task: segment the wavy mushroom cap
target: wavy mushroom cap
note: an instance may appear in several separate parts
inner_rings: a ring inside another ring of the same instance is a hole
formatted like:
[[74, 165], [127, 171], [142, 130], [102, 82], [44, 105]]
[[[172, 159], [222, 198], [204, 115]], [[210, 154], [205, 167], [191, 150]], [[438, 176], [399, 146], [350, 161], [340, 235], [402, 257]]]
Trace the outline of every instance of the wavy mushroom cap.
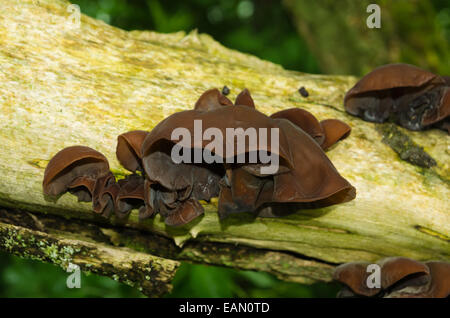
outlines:
[[204, 213], [204, 209], [198, 201], [193, 199], [188, 199], [178, 206], [175, 211], [168, 214], [165, 218], [165, 224], [175, 227], [181, 226], [186, 224], [190, 222]]
[[126, 217], [130, 213], [132, 209], [136, 208], [140, 208], [144, 206], [145, 198], [145, 187], [144, 189], [145, 180], [142, 176], [136, 175], [130, 175], [125, 178], [118, 181], [118, 184], [120, 189], [116, 197], [116, 209], [118, 217]]
[[246, 106], [251, 108], [255, 108], [255, 104], [253, 99], [248, 89], [246, 88], [236, 97], [234, 105], [239, 106]]
[[446, 92], [448, 85], [445, 78], [411, 65], [405, 64], [393, 64], [380, 67], [366, 75], [352, 88], [345, 94], [344, 105], [347, 112], [353, 115], [361, 117], [367, 121], [380, 123], [390, 120], [395, 122], [408, 129], [417, 131], [443, 120], [449, 116], [450, 111], [446, 103]]
[[442, 97], [440, 101], [439, 102], [440, 107], [435, 108], [430, 111], [426, 113], [423, 119], [423, 124], [425, 125], [429, 125], [445, 119], [446, 118], [450, 116], [450, 86], [442, 88]]
[[311, 136], [320, 145], [324, 142], [325, 136], [323, 129], [321, 125], [314, 115], [307, 111], [303, 109], [297, 108], [291, 108], [274, 113], [269, 117], [274, 118], [281, 118], [286, 119], [290, 121], [299, 127]]
[[359, 262], [343, 264], [337, 267], [334, 272], [333, 279], [345, 285], [343, 290], [337, 295], [343, 297], [352, 297], [356, 295], [370, 297], [374, 296], [378, 297], [397, 298], [419, 298], [426, 297], [439, 298], [448, 297], [450, 293], [450, 262], [434, 261], [423, 263], [404, 257], [389, 257], [379, 260], [376, 264], [380, 265], [380, 288], [369, 288], [367, 284], [367, 277], [373, 273], [367, 271], [369, 263], [365, 262]]
[[76, 196], [77, 196], [79, 202], [88, 202], [92, 201], [92, 193], [94, 189], [95, 185], [96, 179], [89, 177], [82, 176], [75, 179], [68, 187], [68, 191], [72, 194]]
[[216, 166], [201, 165], [178, 163], [174, 163], [169, 155], [164, 152], [157, 151], [150, 154], [143, 159], [144, 166], [147, 176], [151, 181], [159, 184], [165, 188], [174, 191], [178, 191], [188, 189], [189, 194], [193, 193], [196, 198], [200, 200], [208, 200], [212, 197], [218, 195], [218, 183], [224, 173]]
[[290, 141], [289, 145], [294, 164], [292, 169], [284, 170], [270, 176], [261, 176], [256, 169], [250, 167], [260, 165], [243, 165], [232, 169], [230, 174], [221, 186], [221, 192], [219, 200], [219, 215], [222, 219], [230, 214], [244, 212], [253, 212], [265, 205], [267, 209], [257, 215], [262, 216], [276, 216], [269, 208], [276, 203], [297, 203], [306, 204], [310, 207], [322, 207], [349, 201], [355, 198], [356, 194], [355, 188], [339, 174], [318, 144], [304, 131], [287, 119], [275, 119], [281, 131]]
[[140, 130], [135, 130], [119, 135], [117, 144], [116, 153], [117, 158], [121, 165], [128, 170], [134, 172], [143, 170], [142, 163], [142, 158], [141, 151], [142, 145], [149, 132]]
[[381, 286], [383, 289], [387, 289], [408, 276], [421, 274], [425, 275], [429, 274], [429, 268], [424, 264], [419, 262], [408, 258], [402, 257], [389, 257], [381, 260], [377, 263], [381, 268]]
[[429, 269], [431, 277], [431, 281], [430, 286], [426, 294], [426, 297], [440, 298], [444, 298], [449, 297], [450, 293], [450, 263], [447, 262], [431, 261], [425, 263]]
[[379, 91], [402, 87], [420, 87], [434, 80], [440, 83], [444, 81], [439, 76], [430, 72], [409, 64], [397, 63], [399, 64], [389, 64], [378, 67], [360, 79], [345, 95], [344, 102], [345, 102], [350, 98], [356, 95], [369, 92]]
[[[143, 158], [158, 149], [161, 140], [172, 142], [171, 135], [175, 128], [184, 128], [188, 130], [190, 134], [191, 140], [183, 140], [184, 146], [188, 148], [195, 148], [203, 149], [212, 141], [201, 138], [201, 144], [195, 146], [194, 137], [194, 120], [200, 120], [202, 124], [203, 133], [209, 128], [217, 128], [221, 132], [224, 139], [224, 148], [235, 149], [235, 156], [241, 154], [237, 145], [238, 139], [229, 140], [226, 138], [227, 134], [227, 128], [242, 128], [245, 132], [248, 129], [255, 129], [257, 133], [261, 127], [267, 129], [267, 144], [263, 145], [246, 142], [245, 145], [244, 153], [256, 152], [262, 150], [278, 155], [283, 162], [290, 166], [293, 164], [288, 149], [288, 141], [282, 133], [279, 134], [279, 147], [271, 147], [272, 135], [272, 129], [278, 128], [274, 120], [249, 106], [239, 106], [225, 107], [204, 112], [193, 110], [184, 111], [173, 114], [158, 124], [150, 133], [145, 140], [142, 149]], [[216, 154], [225, 157], [227, 154]], [[224, 158], [227, 162], [230, 158]]]
[[233, 103], [216, 88], [215, 89], [211, 89], [204, 92], [200, 97], [195, 104], [194, 109], [200, 111], [208, 111], [220, 108], [224, 106], [233, 106]]
[[323, 141], [320, 145], [324, 151], [328, 150], [329, 148], [340, 140], [347, 138], [351, 132], [351, 127], [342, 121], [335, 119], [327, 119], [320, 122], [320, 125], [324, 133], [325, 137]]
[[115, 205], [116, 198], [120, 189], [119, 185], [115, 181], [115, 177], [110, 171], [108, 174], [102, 177], [99, 177], [96, 181], [94, 189], [92, 193], [93, 203], [92, 202], [94, 212], [101, 215], [105, 217], [109, 217], [116, 210]]
[[286, 119], [275, 119], [286, 137], [290, 141], [289, 145], [294, 164], [293, 169], [287, 173], [284, 173], [274, 176], [274, 187], [273, 202], [316, 202], [318, 206], [326, 206], [349, 201], [355, 198], [356, 194], [355, 188], [345, 179], [340, 175], [332, 163], [320, 147], [310, 136]]
[[333, 276], [333, 280], [337, 281], [345, 285], [354, 293], [358, 295], [370, 297], [378, 294], [381, 290], [381, 288], [369, 288], [367, 284], [367, 278], [371, 274], [367, 272], [367, 267], [370, 263], [355, 262], [344, 264], [338, 266], [335, 270]]
[[[49, 162], [44, 172], [43, 187], [44, 194], [51, 196], [57, 196], [66, 192], [70, 188], [77, 186], [81, 186], [92, 187], [92, 181], [109, 173], [109, 165], [105, 156], [99, 152], [91, 148], [83, 146], [73, 146], [65, 148], [57, 153]], [[94, 189], [88, 189], [91, 191]]]

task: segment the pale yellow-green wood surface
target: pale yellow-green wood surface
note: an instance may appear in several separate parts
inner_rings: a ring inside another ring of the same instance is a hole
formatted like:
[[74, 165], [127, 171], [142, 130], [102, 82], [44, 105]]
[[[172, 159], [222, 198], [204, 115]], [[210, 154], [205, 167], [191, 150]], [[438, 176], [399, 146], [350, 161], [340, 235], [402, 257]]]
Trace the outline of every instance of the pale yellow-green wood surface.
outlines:
[[[44, 200], [41, 184], [44, 170], [49, 159], [62, 148], [73, 145], [86, 145], [106, 154], [115, 175], [126, 174], [115, 157], [116, 138], [121, 133], [135, 129], [151, 130], [161, 119], [175, 112], [192, 108], [197, 98], [206, 89], [228, 85], [233, 99], [245, 86], [250, 90], [259, 110], [267, 114], [290, 107], [302, 107], [320, 119], [337, 118], [347, 122], [353, 129], [350, 137], [339, 143], [327, 153], [339, 172], [357, 188], [357, 195], [354, 201], [322, 209], [304, 210], [287, 217], [272, 219], [253, 219], [243, 214], [219, 222], [215, 204], [207, 205], [204, 218], [184, 228], [175, 230], [165, 227], [160, 218], [139, 222], [135, 210], [126, 223], [116, 225], [142, 229], [171, 238], [180, 246], [191, 240], [203, 242], [218, 242], [267, 250], [292, 252], [299, 258], [307, 258], [318, 264], [368, 260], [372, 261], [385, 256], [400, 255], [422, 260], [435, 259], [450, 260], [450, 166], [450, 137], [442, 131], [411, 132], [399, 128], [436, 160], [438, 166], [428, 169], [415, 166], [400, 159], [392, 149], [381, 141], [382, 137], [372, 124], [346, 114], [342, 105], [344, 93], [357, 81], [355, 77], [316, 75], [288, 71], [274, 64], [223, 47], [208, 35], [192, 33], [159, 34], [152, 32], [124, 31], [83, 15], [79, 29], [73, 27], [67, 2], [58, 0], [0, 0], [0, 206], [66, 216], [96, 222], [88, 203], [78, 203], [75, 197], [67, 194], [54, 203]], [[296, 90], [303, 85], [311, 95], [307, 98], [302, 98]], [[260, 265], [247, 260], [246, 268], [258, 269]]]

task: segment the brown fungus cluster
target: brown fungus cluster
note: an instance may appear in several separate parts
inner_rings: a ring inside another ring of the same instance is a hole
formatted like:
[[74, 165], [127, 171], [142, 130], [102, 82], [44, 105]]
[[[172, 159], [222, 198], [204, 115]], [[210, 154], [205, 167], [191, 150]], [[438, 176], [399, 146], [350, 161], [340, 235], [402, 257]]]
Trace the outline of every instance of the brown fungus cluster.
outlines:
[[[107, 159], [97, 151], [83, 146], [65, 148], [51, 159], [45, 171], [43, 184], [44, 194], [51, 196], [59, 196], [67, 191], [78, 196], [80, 201], [92, 201], [94, 211], [107, 217], [113, 212], [120, 218], [126, 217], [132, 209], [139, 209], [139, 218], [144, 219], [160, 213], [168, 226], [182, 226], [203, 214], [204, 210], [199, 200], [208, 201], [218, 196], [218, 212], [221, 219], [232, 213], [251, 212], [258, 216], [278, 216], [271, 208], [291, 202], [302, 207], [321, 207], [349, 201], [355, 198], [355, 188], [339, 174], [323, 151], [350, 134], [350, 127], [341, 121], [334, 119], [319, 121], [309, 112], [296, 108], [280, 111], [269, 117], [258, 111], [248, 90], [244, 89], [233, 103], [217, 89], [211, 89], [202, 94], [193, 109], [176, 113], [161, 121], [151, 132], [141, 131], [130, 131], [119, 136], [116, 151], [117, 160], [132, 174], [117, 182], [110, 171]], [[210, 147], [210, 140], [195, 141], [195, 121], [201, 121], [203, 130], [213, 128], [227, 136], [227, 129], [266, 129], [267, 143], [246, 143], [241, 148], [236, 138], [223, 140], [223, 144], [235, 148], [230, 159], [227, 154]], [[219, 160], [209, 161], [204, 158], [200, 161], [176, 162], [171, 156], [174, 146], [179, 146], [181, 153], [190, 153], [192, 157], [207, 152]], [[268, 162], [247, 160], [254, 155], [262, 152], [273, 154], [280, 158], [277, 171], [263, 173], [261, 167], [267, 167]], [[190, 132], [191, 140], [176, 143], [171, 139], [175, 128], [182, 128]], [[273, 143], [272, 128], [278, 131], [277, 148]]]
[[371, 122], [381, 123], [387, 121], [391, 121], [411, 130], [422, 130], [429, 127], [435, 127], [443, 129], [450, 133], [450, 82], [449, 77], [437, 75], [412, 65], [404, 64], [390, 64], [379, 67], [367, 74], [346, 93], [344, 100], [344, 105], [347, 112]]
[[374, 271], [367, 262], [357, 262], [344, 264], [337, 267], [333, 276], [334, 280], [345, 285], [336, 297], [345, 298], [368, 297], [397, 298], [445, 298], [450, 296], [450, 263], [441, 261], [431, 261], [422, 263], [408, 258], [400, 257], [388, 257], [378, 261], [375, 265], [379, 266], [380, 270], [379, 285], [375, 284]]

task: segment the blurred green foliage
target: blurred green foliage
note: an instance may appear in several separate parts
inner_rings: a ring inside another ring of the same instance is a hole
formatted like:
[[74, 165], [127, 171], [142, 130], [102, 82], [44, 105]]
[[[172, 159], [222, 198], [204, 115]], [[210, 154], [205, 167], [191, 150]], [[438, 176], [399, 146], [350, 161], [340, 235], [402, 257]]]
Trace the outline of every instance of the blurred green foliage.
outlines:
[[[283, 0], [284, 5], [289, 8], [299, 32], [308, 44], [323, 72], [329, 74], [347, 74], [362, 75], [381, 65], [391, 63], [409, 63], [442, 74], [450, 74], [449, 17], [450, 1], [394, 0], [342, 0], [338, 1], [322, 0]], [[374, 3], [379, 4], [381, 28], [369, 28], [366, 23], [367, 19], [373, 12], [367, 12], [368, 6]]]
[[208, 33], [225, 46], [244, 52], [250, 53], [282, 65], [286, 68], [305, 72], [316, 73], [320, 71], [315, 59], [310, 52], [304, 41], [298, 36], [289, 14], [278, 0], [251, 1], [247, 0], [201, 0], [179, 1], [145, 0], [73, 0], [72, 2], [78, 4], [82, 12], [88, 15], [102, 20], [112, 25], [128, 30], [153, 30], [166, 33], [183, 30], [187, 32], [197, 28], [199, 32]]
[[1, 252], [0, 253], [0, 297], [144, 297], [137, 289], [118, 283], [110, 278], [82, 273], [80, 289], [70, 289], [66, 287], [66, 281], [69, 274], [59, 267], [37, 261], [27, 260]]
[[[177, 272], [173, 282], [174, 287], [173, 292], [165, 297], [334, 297], [339, 289], [337, 285], [320, 283], [309, 286], [299, 284], [283, 282], [266, 273], [246, 271], [238, 271], [231, 269], [211, 266], [195, 265], [183, 263]], [[70, 289], [66, 287], [66, 280], [70, 274], [59, 267], [41, 262], [23, 259], [0, 252], [0, 297], [127, 297], [145, 297], [136, 289], [117, 282], [109, 278], [82, 272], [80, 289]]]

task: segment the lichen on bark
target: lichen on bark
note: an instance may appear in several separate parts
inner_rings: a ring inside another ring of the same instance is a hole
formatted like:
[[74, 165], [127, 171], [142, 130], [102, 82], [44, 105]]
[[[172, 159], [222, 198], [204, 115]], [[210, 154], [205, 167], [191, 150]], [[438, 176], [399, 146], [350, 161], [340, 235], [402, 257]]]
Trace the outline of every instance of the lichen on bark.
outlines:
[[[142, 236], [153, 235], [165, 238], [176, 252], [166, 254], [170, 258], [272, 272], [287, 280], [309, 282], [330, 279], [329, 272], [335, 264], [352, 261], [372, 261], [387, 256], [398, 255], [422, 260], [449, 259], [450, 216], [448, 209], [450, 166], [449, 138], [444, 132], [433, 129], [422, 132], [401, 131], [436, 161], [436, 166], [421, 169], [403, 160], [385, 143], [373, 124], [347, 114], [342, 105], [345, 92], [354, 85], [357, 79], [349, 76], [314, 75], [288, 71], [275, 64], [223, 47], [209, 36], [195, 32], [167, 34], [145, 31], [127, 32], [82, 15], [80, 29], [63, 28], [69, 16], [66, 1], [0, 0], [0, 28], [6, 32], [0, 34], [0, 156], [0, 206], [27, 211], [37, 215], [46, 214], [83, 222], [85, 227], [92, 225], [140, 231]], [[245, 214], [220, 221], [217, 215], [217, 200], [205, 205], [205, 215], [195, 222], [179, 229], [166, 227], [159, 216], [140, 222], [134, 210], [127, 221], [101, 219], [92, 213], [90, 204], [79, 202], [68, 193], [55, 202], [46, 200], [42, 192], [42, 178], [47, 161], [65, 146], [86, 145], [105, 154], [116, 176], [129, 174], [119, 164], [114, 154], [118, 135], [133, 129], [151, 130], [160, 120], [177, 111], [191, 109], [201, 93], [208, 88], [229, 86], [231, 100], [245, 87], [250, 90], [259, 110], [267, 114], [291, 107], [300, 107], [312, 112], [318, 119], [337, 118], [352, 126], [352, 134], [326, 153], [341, 175], [357, 188], [357, 196], [354, 201], [321, 209], [303, 210], [283, 218], [254, 218]], [[141, 245], [127, 243], [125, 237], [115, 235], [130, 250], [120, 252], [131, 257], [135, 250], [139, 257], [159, 250], [163, 258], [165, 246], [149, 248], [147, 240]], [[297, 92], [302, 85], [309, 91], [306, 99]], [[62, 228], [59, 239], [74, 235]], [[112, 245], [106, 237], [108, 249], [117, 250], [125, 247]]]

